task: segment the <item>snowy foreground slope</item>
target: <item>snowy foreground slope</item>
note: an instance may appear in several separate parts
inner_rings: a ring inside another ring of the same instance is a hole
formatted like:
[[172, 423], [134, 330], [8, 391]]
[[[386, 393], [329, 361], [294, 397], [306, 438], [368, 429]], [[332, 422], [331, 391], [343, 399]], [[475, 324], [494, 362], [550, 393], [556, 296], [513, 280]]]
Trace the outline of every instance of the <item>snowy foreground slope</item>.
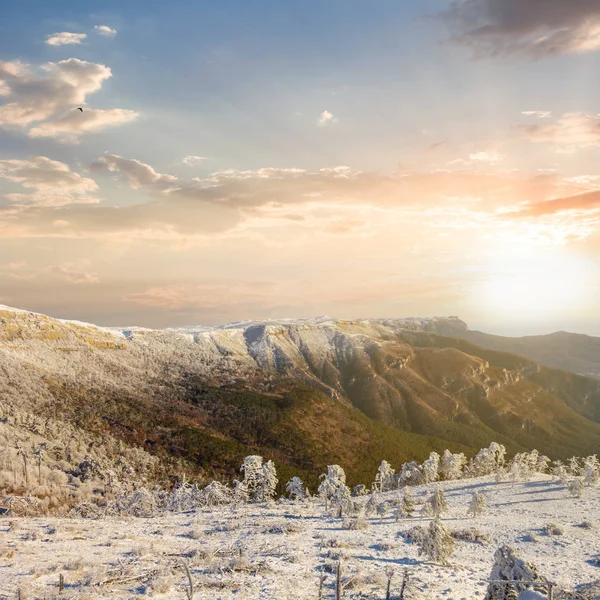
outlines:
[[[58, 598], [59, 573], [64, 575], [63, 598], [186, 598], [187, 577], [181, 562], [188, 564], [197, 599], [318, 599], [319, 577], [324, 574], [323, 598], [334, 598], [335, 563], [340, 559], [345, 598], [386, 598], [386, 569], [394, 569], [390, 596], [397, 599], [404, 569], [408, 569], [410, 583], [403, 597], [407, 599], [483, 599], [497, 547], [506, 543], [537, 567], [539, 575], [559, 584], [554, 598], [578, 598], [561, 595], [560, 588], [575, 589], [600, 578], [600, 567], [593, 561], [600, 553], [600, 489], [586, 488], [582, 499], [569, 498], [563, 485], [544, 475], [536, 475], [532, 481], [521, 483], [497, 483], [490, 477], [436, 483], [445, 492], [450, 510], [442, 516], [444, 524], [450, 531], [476, 528], [490, 539], [485, 543], [458, 542], [448, 567], [432, 564], [418, 554], [418, 545], [407, 542], [401, 535], [417, 525], [427, 525], [431, 519], [419, 515], [395, 521], [393, 516], [371, 517], [365, 530], [344, 529], [343, 520], [325, 515], [323, 504], [317, 500], [310, 504], [286, 502], [270, 505], [246, 505], [234, 511], [230, 507], [145, 519], [108, 518], [100, 520], [40, 518], [5, 518], [0, 521], [0, 598], [16, 598], [20, 588], [23, 598]], [[488, 503], [488, 512], [476, 518], [465, 517], [473, 490], [483, 491]], [[432, 490], [433, 484], [411, 488], [419, 504]], [[562, 536], [545, 532], [549, 523], [562, 529]], [[580, 527], [584, 521], [592, 522], [593, 527]]]

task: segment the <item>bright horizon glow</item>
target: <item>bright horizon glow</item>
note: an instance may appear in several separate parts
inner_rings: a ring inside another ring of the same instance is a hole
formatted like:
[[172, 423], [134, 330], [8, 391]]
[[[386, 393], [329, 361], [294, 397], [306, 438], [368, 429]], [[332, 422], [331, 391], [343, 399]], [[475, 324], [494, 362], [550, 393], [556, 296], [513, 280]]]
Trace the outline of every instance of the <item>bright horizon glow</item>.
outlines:
[[597, 103], [600, 87], [594, 76], [600, 66], [600, 6], [581, 1], [565, 12], [551, 2], [534, 11], [522, 0], [494, 0], [352, 3], [342, 0], [306, 0], [204, 3], [155, 4], [136, 0], [75, 5], [66, 9], [36, 0], [32, 5], [11, 7], [0, 42], [0, 303], [101, 325], [127, 324], [159, 328], [255, 319], [328, 315], [340, 318], [458, 316], [473, 328], [513, 335], [568, 330], [596, 335], [600, 330], [600, 114]]

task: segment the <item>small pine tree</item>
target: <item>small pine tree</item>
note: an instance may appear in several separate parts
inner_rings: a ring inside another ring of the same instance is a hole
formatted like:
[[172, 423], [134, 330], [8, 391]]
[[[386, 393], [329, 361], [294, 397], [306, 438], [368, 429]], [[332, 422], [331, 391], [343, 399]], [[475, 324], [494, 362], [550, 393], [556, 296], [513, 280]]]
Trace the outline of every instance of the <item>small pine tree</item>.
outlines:
[[429, 514], [439, 518], [442, 513], [448, 511], [448, 505], [445, 498], [442, 489], [436, 488], [426, 502], [423, 510], [425, 514]]
[[415, 509], [415, 501], [413, 495], [409, 489], [405, 489], [402, 501], [402, 509], [406, 515], [411, 516]]
[[419, 554], [425, 554], [431, 560], [446, 565], [448, 564], [448, 559], [452, 554], [454, 550], [454, 540], [439, 518], [431, 521], [428, 529], [419, 542]]
[[467, 512], [467, 516], [475, 517], [482, 514], [486, 513], [487, 507], [486, 501], [484, 495], [478, 491], [475, 491], [472, 495], [471, 501]]

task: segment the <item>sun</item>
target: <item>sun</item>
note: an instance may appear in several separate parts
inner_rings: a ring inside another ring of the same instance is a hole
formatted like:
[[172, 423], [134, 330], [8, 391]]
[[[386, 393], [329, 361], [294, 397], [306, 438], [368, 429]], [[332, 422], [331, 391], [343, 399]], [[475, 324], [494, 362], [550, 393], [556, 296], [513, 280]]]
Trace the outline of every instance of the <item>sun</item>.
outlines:
[[490, 317], [520, 321], [557, 323], [580, 310], [584, 310], [590, 302], [589, 272], [585, 262], [557, 252], [532, 254], [526, 257], [511, 256], [493, 261], [484, 272], [475, 286], [473, 300], [478, 304], [480, 312], [486, 313]]

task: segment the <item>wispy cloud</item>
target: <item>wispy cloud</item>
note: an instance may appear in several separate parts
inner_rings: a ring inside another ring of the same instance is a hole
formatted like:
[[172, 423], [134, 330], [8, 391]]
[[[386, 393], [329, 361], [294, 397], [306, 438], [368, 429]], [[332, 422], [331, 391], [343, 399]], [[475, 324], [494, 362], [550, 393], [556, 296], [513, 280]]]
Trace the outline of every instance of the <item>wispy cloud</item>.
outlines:
[[53, 46], [69, 45], [80, 44], [88, 36], [84, 33], [58, 32], [60, 33], [55, 33], [48, 36], [45, 43], [48, 45]]
[[581, 149], [600, 147], [600, 114], [574, 113], [565, 114], [552, 123], [536, 124], [520, 124], [518, 128], [526, 139], [532, 142], [552, 144], [559, 153], [573, 153]]
[[182, 159], [182, 163], [188, 166], [196, 166], [209, 159], [207, 157], [191, 155], [187, 155]]
[[96, 25], [95, 27], [94, 25], [94, 30], [99, 34], [106, 37], [112, 37], [116, 36], [117, 32], [117, 30], [106, 25]]
[[447, 10], [439, 14], [451, 29], [453, 41], [470, 47], [477, 58], [486, 57], [520, 55], [538, 58], [562, 54], [585, 53], [600, 50], [600, 4], [595, 0], [453, 0]]
[[77, 284], [96, 284], [100, 282], [100, 280], [96, 273], [90, 272], [84, 269], [88, 261], [80, 261], [78, 262], [67, 262], [56, 265], [50, 265], [47, 269], [48, 272], [55, 273], [62, 276], [69, 282]]
[[552, 116], [552, 112], [550, 111], [546, 111], [538, 110], [536, 111], [523, 111], [522, 114], [526, 116], [530, 116], [535, 117], [541, 119], [545, 119], [553, 117]]

